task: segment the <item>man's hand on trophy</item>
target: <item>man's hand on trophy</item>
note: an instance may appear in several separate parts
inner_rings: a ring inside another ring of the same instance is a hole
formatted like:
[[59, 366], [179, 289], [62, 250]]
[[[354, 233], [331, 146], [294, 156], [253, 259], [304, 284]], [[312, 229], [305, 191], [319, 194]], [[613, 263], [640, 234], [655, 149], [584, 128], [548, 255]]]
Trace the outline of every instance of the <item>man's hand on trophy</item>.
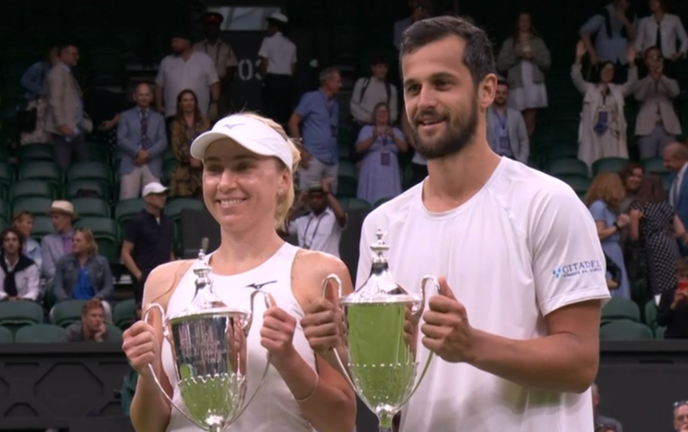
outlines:
[[469, 324], [466, 310], [464, 306], [456, 300], [444, 277], [438, 278], [440, 289], [440, 295], [434, 295], [429, 300], [429, 310], [424, 313], [423, 318], [425, 323], [421, 326], [421, 330], [424, 336], [422, 340], [424, 346], [446, 361], [451, 362], [471, 362], [473, 350], [473, 330]]
[[263, 326], [260, 332], [261, 340], [261, 345], [268, 350], [271, 355], [271, 362], [277, 368], [291, 361], [299, 356], [292, 343], [297, 322], [295, 318], [287, 312], [277, 306], [272, 295], [268, 294], [272, 306], [264, 313], [263, 320]]
[[152, 378], [148, 365], [156, 362], [159, 357], [157, 345], [153, 327], [148, 323], [144, 321], [137, 321], [123, 333], [123, 341], [122, 348], [133, 369], [140, 375], [148, 379]]
[[343, 320], [340, 310], [334, 303], [327, 299], [323, 298], [319, 298], [307, 306], [305, 310], [305, 317], [300, 321], [306, 337], [312, 349], [325, 358], [331, 354], [332, 349], [342, 346]]

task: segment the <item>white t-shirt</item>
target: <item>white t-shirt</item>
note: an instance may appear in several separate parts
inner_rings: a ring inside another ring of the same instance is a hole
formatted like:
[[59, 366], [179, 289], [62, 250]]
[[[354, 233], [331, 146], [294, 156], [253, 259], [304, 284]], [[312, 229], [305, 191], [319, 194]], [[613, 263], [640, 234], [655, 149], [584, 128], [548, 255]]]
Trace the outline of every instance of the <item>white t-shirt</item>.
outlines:
[[[419, 293], [421, 280], [426, 275], [445, 276], [456, 298], [465, 306], [471, 326], [490, 333], [518, 340], [527, 340], [547, 335], [544, 316], [564, 306], [588, 300], [609, 298], [604, 269], [605, 261], [592, 216], [570, 187], [559, 180], [503, 157], [491, 178], [477, 194], [458, 208], [442, 213], [429, 213], [422, 202], [422, 183], [373, 211], [364, 222], [361, 235], [360, 258], [356, 284], [361, 287], [369, 275], [372, 255], [369, 244], [376, 241], [375, 232], [380, 228], [386, 235], [382, 238], [391, 246], [387, 255], [391, 272], [397, 283], [412, 292]], [[517, 432], [593, 432], [592, 395], [589, 390], [583, 394], [559, 393], [528, 389], [463, 363], [449, 363], [435, 357], [424, 380], [402, 413], [402, 432]], [[428, 350], [423, 348], [419, 357], [422, 365], [427, 358]], [[435, 294], [428, 283], [428, 296]]]
[[296, 46], [279, 31], [273, 35], [265, 37], [262, 42], [258, 55], [267, 59], [268, 61], [267, 73], [279, 75], [292, 75], [291, 65], [297, 61], [296, 54]]
[[216, 69], [212, 59], [206, 53], [194, 51], [188, 61], [184, 61], [181, 57], [173, 55], [167, 56], [162, 60], [155, 83], [164, 87], [164, 99], [165, 117], [173, 116], [177, 109], [177, 97], [182, 90], [191, 89], [197, 97], [199, 110], [203, 115], [207, 115], [210, 102], [210, 86], [219, 81]]
[[328, 207], [321, 215], [317, 216], [312, 213], [300, 217], [296, 219], [289, 224], [289, 231], [291, 235], [297, 234], [300, 248], [324, 252], [339, 257], [339, 245], [343, 229], [337, 221], [334, 212]]

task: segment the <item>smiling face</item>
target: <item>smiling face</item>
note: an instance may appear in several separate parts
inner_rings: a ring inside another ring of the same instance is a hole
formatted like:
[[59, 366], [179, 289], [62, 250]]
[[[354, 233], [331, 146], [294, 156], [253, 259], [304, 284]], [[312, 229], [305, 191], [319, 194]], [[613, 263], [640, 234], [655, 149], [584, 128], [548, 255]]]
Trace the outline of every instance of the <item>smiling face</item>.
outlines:
[[459, 152], [471, 142], [476, 133], [479, 122], [479, 111], [476, 86], [472, 78], [470, 70], [463, 62], [466, 41], [456, 36], [448, 36], [419, 48], [415, 51], [404, 55], [401, 62], [404, 80], [404, 98], [410, 124], [416, 140], [418, 152], [427, 159], [440, 158]]
[[203, 178], [203, 195], [206, 206], [223, 229], [234, 231], [244, 231], [255, 225], [266, 223], [273, 225], [279, 196], [284, 196], [291, 185], [291, 175], [275, 158], [256, 155], [230, 139], [222, 139], [211, 144], [205, 152]]

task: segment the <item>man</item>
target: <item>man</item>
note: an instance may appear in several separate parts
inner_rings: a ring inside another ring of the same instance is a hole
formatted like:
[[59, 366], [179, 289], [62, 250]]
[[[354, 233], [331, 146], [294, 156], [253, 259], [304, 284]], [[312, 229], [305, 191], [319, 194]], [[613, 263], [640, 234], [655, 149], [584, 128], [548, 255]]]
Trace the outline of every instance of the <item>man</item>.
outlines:
[[55, 153], [55, 160], [62, 169], [66, 169], [73, 160], [80, 161], [87, 160], [88, 156], [84, 135], [92, 130], [92, 123], [84, 111], [81, 89], [72, 73], [72, 68], [77, 65], [79, 58], [78, 48], [72, 44], [65, 44], [58, 47], [58, 61], [51, 69], [47, 77], [47, 97], [48, 111], [46, 119], [46, 129], [51, 135]]
[[43, 276], [50, 282], [55, 274], [56, 264], [63, 256], [72, 252], [73, 221], [76, 217], [73, 205], [69, 201], [57, 200], [52, 203], [48, 212], [55, 232], [44, 236], [41, 242], [42, 270]]
[[676, 140], [676, 135], [681, 135], [681, 124], [675, 112], [672, 99], [679, 95], [680, 89], [677, 81], [667, 77], [664, 73], [664, 60], [658, 47], [654, 47], [646, 50], [644, 54], [645, 63], [649, 71], [648, 76], [634, 84], [634, 97], [642, 103], [636, 121], [635, 133], [638, 137], [638, 143], [640, 159], [653, 158], [662, 154], [665, 146]]
[[218, 102], [218, 113], [220, 117], [228, 114], [231, 106], [230, 95], [230, 86], [235, 74], [238, 64], [237, 59], [232, 49], [229, 44], [219, 39], [223, 17], [220, 13], [210, 12], [205, 14], [201, 17], [205, 39], [193, 45], [194, 51], [205, 53], [210, 57], [214, 64], [216, 69], [217, 75], [220, 81], [220, 96]]
[[382, 55], [378, 55], [373, 58], [370, 68], [372, 74], [368, 77], [360, 78], [355, 82], [350, 103], [350, 110], [358, 129], [364, 125], [371, 124], [373, 121], [372, 117], [375, 106], [380, 103], [386, 103], [389, 108], [389, 116], [392, 123], [396, 122], [398, 118], [397, 95], [397, 91], [396, 87], [387, 81], [388, 66], [386, 58]]
[[70, 325], [66, 329], [63, 339], [64, 342], [97, 342], [116, 343], [120, 342], [120, 338], [116, 335], [108, 331], [104, 318], [104, 308], [102, 300], [98, 298], [92, 298], [86, 302], [82, 308], [81, 320]]
[[600, 413], [598, 407], [600, 403], [600, 396], [598, 387], [595, 382], [592, 386], [592, 393], [593, 409], [594, 423], [596, 427], [602, 425], [613, 426], [615, 431], [616, 432], [623, 432], [622, 424], [617, 420], [613, 418], [604, 416]]
[[173, 222], [162, 213], [165, 206], [167, 188], [155, 181], [144, 186], [142, 194], [146, 207], [128, 221], [121, 252], [121, 259], [134, 281], [134, 294], [137, 302], [142, 301], [143, 289], [148, 274], [156, 267], [174, 259], [173, 249], [174, 229]]
[[[320, 89], [304, 94], [289, 121], [289, 131], [292, 137], [301, 142], [302, 137], [301, 155], [300, 186], [301, 190], [306, 190], [312, 186], [319, 185], [324, 178], [333, 179], [332, 192], [336, 194], [337, 186], [338, 160], [338, 136], [339, 106], [335, 96], [342, 87], [341, 76], [338, 70], [334, 68], [326, 68], [320, 74]], [[298, 127], [302, 124], [303, 131]]]
[[15, 228], [7, 228], [0, 235], [1, 248], [0, 259], [0, 301], [6, 301], [27, 300], [38, 301], [40, 297], [41, 293], [39, 270], [35, 262], [22, 253], [22, 234]]
[[117, 131], [117, 143], [122, 155], [119, 168], [120, 176], [120, 200], [136, 198], [140, 195], [142, 187], [151, 182], [159, 182], [162, 176], [163, 154], [167, 146], [164, 116], [150, 109], [153, 94], [149, 84], [141, 83], [136, 88], [134, 94], [135, 107], [121, 113]]
[[189, 89], [193, 91], [197, 98], [198, 108], [202, 114], [207, 116], [210, 109], [216, 110], [218, 99], [220, 95], [220, 84], [216, 69], [211, 58], [205, 53], [192, 51], [189, 33], [180, 30], [173, 35], [171, 47], [174, 54], [165, 57], [162, 61], [155, 82], [156, 110], [169, 119], [175, 115], [177, 110], [177, 97], [182, 90]]
[[487, 122], [487, 140], [490, 147], [495, 153], [501, 156], [505, 156], [523, 163], [527, 163], [529, 152], [529, 139], [525, 123], [521, 113], [519, 111], [507, 106], [508, 95], [509, 89], [508, 82], [504, 80], [499, 80], [493, 105], [488, 109]]
[[283, 29], [288, 23], [288, 19], [284, 14], [277, 12], [267, 18], [268, 25], [267, 36], [263, 40], [258, 53], [260, 60], [260, 72], [263, 77], [262, 97], [265, 116], [284, 126], [287, 124], [292, 107], [293, 93], [293, 77], [297, 61], [295, 44], [283, 35]]
[[409, 0], [408, 4], [410, 11], [410, 16], [395, 22], [393, 30], [393, 43], [395, 48], [399, 51], [401, 43], [403, 32], [414, 23], [432, 16], [432, 2], [427, 0]]
[[673, 415], [674, 419], [673, 421], [675, 432], [688, 432], [688, 401], [683, 401], [674, 403], [674, 411]]
[[[669, 191], [669, 201], [682, 223], [687, 227], [688, 221], [688, 176], [685, 175], [688, 164], [688, 146], [679, 142], [675, 142], [670, 144], [664, 149], [663, 156], [663, 163], [665, 168], [673, 174], [673, 179]], [[684, 245], [688, 244], [688, 235], [684, 235], [679, 244], [682, 256], [688, 256], [688, 248]]]
[[320, 251], [339, 257], [339, 246], [342, 232], [347, 223], [347, 214], [330, 189], [332, 179], [324, 179], [321, 185], [310, 187], [305, 197], [311, 212], [299, 217], [289, 223], [289, 234], [298, 236], [299, 246], [305, 249]]
[[[629, 17], [630, 5], [629, 0], [614, 0], [604, 7], [600, 13], [594, 15], [580, 28], [579, 32], [590, 56], [590, 62], [592, 66], [609, 61], [621, 65], [627, 65], [626, 54], [627, 44], [635, 39], [635, 16]], [[594, 47], [591, 40], [591, 35], [597, 34]], [[622, 68], [616, 68], [619, 73]]]
[[[438, 275], [440, 295], [433, 295], [423, 316], [423, 346], [417, 361], [422, 365], [431, 350], [440, 358], [430, 364], [426, 377], [401, 415], [401, 432], [453, 432], [517, 430], [533, 432], [591, 432], [593, 423], [590, 388], [599, 365], [599, 329], [601, 301], [610, 298], [604, 275], [604, 257], [592, 217], [575, 193], [563, 182], [492, 152], [486, 140], [486, 113], [495, 96], [497, 82], [491, 44], [484, 31], [459, 18], [446, 16], [417, 22], [405, 32], [400, 53], [405, 103], [419, 152], [427, 159], [429, 175], [425, 181], [373, 211], [363, 223], [357, 283], [360, 287], [368, 277], [372, 266], [371, 242], [380, 228], [391, 248], [387, 255], [394, 281], [420, 297], [420, 282], [426, 274]], [[332, 302], [323, 299], [308, 306], [302, 325], [311, 346], [336, 365], [331, 347], [342, 347], [341, 330], [332, 320], [341, 320]]]

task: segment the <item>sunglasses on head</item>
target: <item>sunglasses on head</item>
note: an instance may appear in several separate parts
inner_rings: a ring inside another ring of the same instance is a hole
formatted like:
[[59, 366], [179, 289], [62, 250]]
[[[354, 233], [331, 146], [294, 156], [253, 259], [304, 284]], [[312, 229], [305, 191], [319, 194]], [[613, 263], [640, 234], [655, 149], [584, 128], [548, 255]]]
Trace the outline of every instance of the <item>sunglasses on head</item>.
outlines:
[[673, 403], [673, 408], [677, 408], [683, 406], [688, 406], [688, 400], [683, 400], [681, 401], [677, 401]]

